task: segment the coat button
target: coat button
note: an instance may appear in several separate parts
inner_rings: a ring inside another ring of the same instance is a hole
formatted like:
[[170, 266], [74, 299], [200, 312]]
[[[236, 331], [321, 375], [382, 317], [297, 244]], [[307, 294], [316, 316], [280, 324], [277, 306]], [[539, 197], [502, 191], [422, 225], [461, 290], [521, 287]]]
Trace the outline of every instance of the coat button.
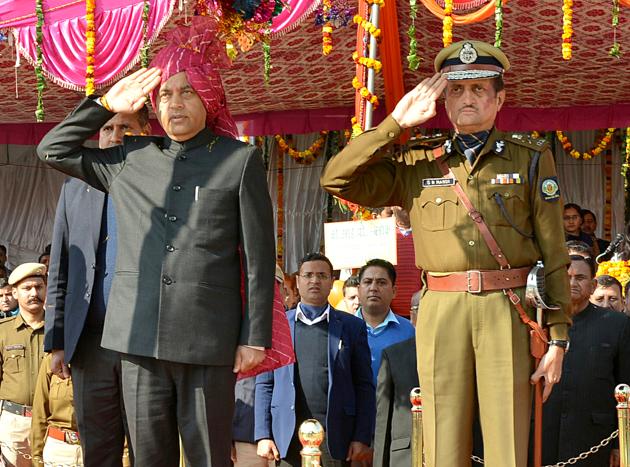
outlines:
[[390, 131], [389, 133], [388, 131], [388, 136], [389, 138], [393, 138], [395, 137], [395, 133]]
[[471, 240], [468, 242], [469, 246], [474, 246], [475, 244], [476, 243], [472, 240]]
[[174, 222], [177, 221], [177, 217], [175, 216], [169, 216], [168, 219], [170, 222]]
[[474, 176], [472, 175], [470, 175], [467, 177], [468, 181], [472, 181], [474, 180]]
[[438, 197], [435, 200], [436, 203], [439, 204], [442, 202], [442, 198]]
[[172, 188], [173, 191], [179, 191], [181, 190], [181, 186], [179, 185], [173, 185]]
[[184, 154], [177, 156], [177, 160], [181, 161], [185, 161], [187, 158], [188, 157]]
[[175, 248], [171, 245], [167, 245], [166, 248], [167, 251], [171, 252], [175, 251]]
[[162, 279], [162, 282], [166, 285], [171, 285], [173, 281], [172, 280], [169, 276], [165, 275], [164, 275]]

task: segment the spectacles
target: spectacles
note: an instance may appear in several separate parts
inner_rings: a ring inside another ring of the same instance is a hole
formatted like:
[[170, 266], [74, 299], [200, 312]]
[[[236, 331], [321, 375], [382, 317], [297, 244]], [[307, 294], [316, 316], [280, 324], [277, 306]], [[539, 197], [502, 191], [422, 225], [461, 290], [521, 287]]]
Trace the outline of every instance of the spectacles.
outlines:
[[316, 278], [323, 281], [324, 280], [328, 280], [332, 277], [328, 274], [326, 273], [316, 272], [318, 273], [308, 272], [306, 273], [300, 274], [300, 278], [301, 277], [307, 280], [312, 280], [310, 279]]

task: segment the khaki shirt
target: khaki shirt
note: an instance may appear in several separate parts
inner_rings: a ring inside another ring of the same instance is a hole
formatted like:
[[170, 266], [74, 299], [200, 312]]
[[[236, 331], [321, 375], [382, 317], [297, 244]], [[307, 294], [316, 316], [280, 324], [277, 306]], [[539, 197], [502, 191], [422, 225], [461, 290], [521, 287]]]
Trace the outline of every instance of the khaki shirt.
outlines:
[[46, 433], [49, 424], [61, 429], [78, 431], [73, 401], [73, 387], [71, 378], [63, 379], [51, 373], [51, 362], [52, 354], [47, 354], [42, 362], [37, 380], [32, 410], [31, 447], [31, 452], [34, 457], [42, 458]]
[[[399, 150], [392, 145], [401, 133], [401, 128], [390, 115], [376, 128], [366, 132], [354, 140], [340, 153], [329, 161], [321, 177], [322, 187], [332, 194], [364, 206], [377, 207], [395, 205], [404, 207], [409, 213], [414, 235], [416, 265], [429, 273], [445, 273], [481, 269], [499, 269], [477, 228], [451, 186], [441, 186], [433, 181], [443, 177], [431, 149], [409, 145]], [[561, 306], [562, 310], [546, 312], [546, 320], [553, 339], [567, 339], [570, 320], [567, 315], [570, 297], [566, 270], [569, 260], [564, 243], [561, 196], [552, 197], [542, 191], [543, 182], [557, 179], [553, 157], [546, 142], [518, 134], [505, 134], [494, 129], [480, 155], [471, 166], [453, 141], [444, 157], [473, 204], [482, 215], [510, 263], [515, 268], [535, 265], [537, 260], [544, 260], [546, 276], [546, 290], [551, 302]], [[528, 179], [531, 156], [536, 151], [541, 153], [535, 180]], [[520, 234], [505, 217], [495, 199], [495, 192], [499, 195], [513, 224], [526, 234], [534, 234], [535, 239]], [[492, 184], [502, 174], [518, 174], [520, 183]]]
[[39, 368], [44, 355], [43, 345], [44, 335], [44, 322], [35, 330], [24, 321], [20, 311], [16, 316], [0, 322], [0, 364], [1, 368], [0, 381], [0, 400], [7, 400], [12, 402], [29, 406], [32, 405]]

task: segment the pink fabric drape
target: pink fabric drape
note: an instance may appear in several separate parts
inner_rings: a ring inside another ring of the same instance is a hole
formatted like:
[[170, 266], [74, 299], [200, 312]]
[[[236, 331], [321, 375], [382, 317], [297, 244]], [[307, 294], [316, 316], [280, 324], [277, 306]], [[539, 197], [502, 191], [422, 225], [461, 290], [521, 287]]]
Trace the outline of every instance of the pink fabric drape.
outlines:
[[[143, 0], [110, 0], [96, 2], [95, 20], [97, 29], [95, 53], [95, 82], [97, 87], [109, 84], [117, 80], [138, 62], [141, 45], [143, 45], [142, 22]], [[85, 84], [85, 1], [74, 2], [70, 1], [55, 1], [45, 2], [43, 37], [43, 69], [47, 77], [57, 84], [71, 89], [82, 90]], [[12, 23], [19, 26], [17, 30], [18, 46], [21, 53], [32, 63], [36, 55], [35, 18], [16, 16], [23, 12], [18, 9], [27, 5], [30, 13], [34, 9], [32, 3], [0, 0], [0, 14], [7, 14], [7, 4], [16, 4], [10, 13], [16, 20]], [[175, 0], [150, 0], [150, 12], [148, 26], [148, 37], [151, 42], [171, 16]]]
[[300, 24], [314, 11], [316, 7], [320, 4], [321, 0], [286, 0], [287, 7], [278, 15], [272, 19], [272, 36], [285, 34], [296, 28]]

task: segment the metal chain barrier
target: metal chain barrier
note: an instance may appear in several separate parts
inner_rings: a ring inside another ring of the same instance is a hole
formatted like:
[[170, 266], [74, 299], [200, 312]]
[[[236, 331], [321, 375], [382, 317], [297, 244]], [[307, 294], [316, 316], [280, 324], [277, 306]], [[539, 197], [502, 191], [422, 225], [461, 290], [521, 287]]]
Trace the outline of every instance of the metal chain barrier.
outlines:
[[[611, 433], [611, 435], [604, 439], [598, 444], [592, 447], [587, 451], [582, 452], [577, 456], [569, 459], [565, 461], [562, 461], [552, 465], [547, 465], [542, 467], [564, 467], [568, 465], [575, 465], [578, 461], [586, 459], [589, 456], [596, 453], [603, 447], [608, 445], [613, 439], [617, 438], [619, 434], [619, 430], [616, 430]], [[477, 456], [472, 455], [471, 458], [474, 462], [481, 464], [485, 463], [483, 459]]]
[[45, 462], [41, 459], [34, 459], [32, 455], [27, 452], [23, 452], [18, 448], [9, 445], [3, 442], [0, 442], [0, 450], [4, 452], [9, 451], [16, 454], [21, 457], [32, 462], [36, 462], [41, 465], [48, 467], [83, 467], [83, 464], [61, 464], [57, 463]]

